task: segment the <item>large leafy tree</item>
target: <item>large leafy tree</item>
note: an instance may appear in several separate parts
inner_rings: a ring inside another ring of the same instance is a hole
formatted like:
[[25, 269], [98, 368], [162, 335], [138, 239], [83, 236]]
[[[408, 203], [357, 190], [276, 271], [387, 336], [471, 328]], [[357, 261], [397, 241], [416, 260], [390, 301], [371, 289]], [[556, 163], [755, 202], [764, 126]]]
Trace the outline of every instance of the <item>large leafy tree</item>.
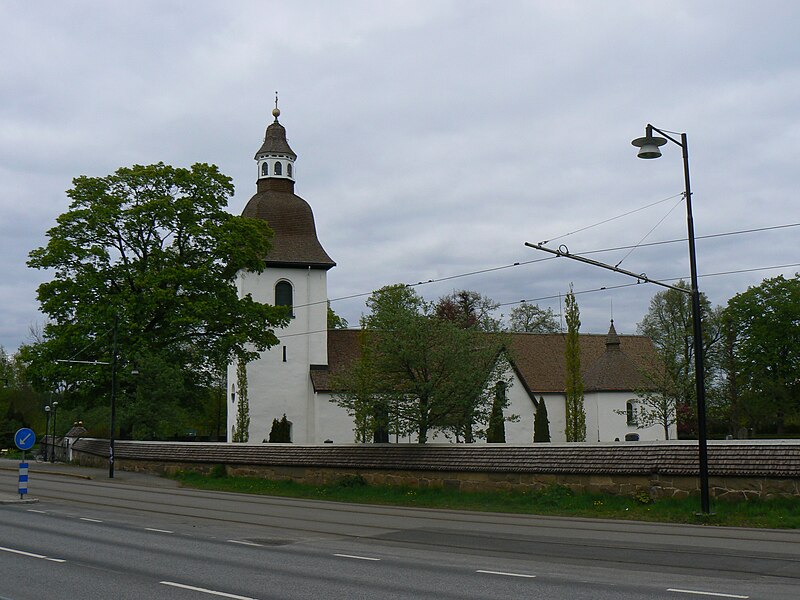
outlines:
[[356, 417], [357, 438], [366, 439], [364, 427], [380, 427], [385, 420], [391, 428], [416, 433], [420, 443], [426, 443], [431, 431], [442, 431], [464, 441], [471, 441], [476, 437], [485, 436], [496, 383], [505, 377], [504, 361], [498, 360], [502, 345], [501, 339], [448, 319], [436, 317], [435, 307], [425, 301], [406, 285], [386, 286], [373, 293], [366, 303], [371, 312], [362, 319], [363, 344], [361, 356], [339, 380], [345, 387], [333, 400], [346, 408]]
[[565, 383], [566, 403], [566, 423], [565, 434], [567, 442], [581, 442], [586, 440], [586, 418], [584, 404], [584, 388], [581, 373], [579, 331], [581, 325], [579, 308], [571, 285], [570, 290], [565, 299], [565, 318], [567, 326], [565, 357], [566, 379]]
[[543, 309], [536, 304], [532, 304], [524, 302], [512, 309], [510, 315], [510, 331], [515, 332], [540, 333], [559, 333], [561, 328], [551, 308]]
[[[649, 402], [655, 414], [667, 415], [666, 407], [674, 406], [679, 432], [684, 435], [691, 435], [694, 428], [694, 412], [696, 403], [695, 374], [695, 355], [690, 287], [685, 281], [679, 281], [675, 286], [687, 292], [670, 289], [655, 294], [651, 300], [648, 311], [638, 326], [638, 332], [652, 339], [660, 362], [659, 368], [649, 371], [647, 375], [660, 397], [651, 394]], [[709, 392], [714, 388], [717, 377], [716, 366], [720, 349], [720, 309], [713, 309], [706, 296], [701, 294], [701, 318], [703, 326], [704, 362], [707, 388]], [[674, 418], [670, 416], [657, 422]]]
[[800, 273], [788, 279], [781, 276], [764, 280], [761, 284], [731, 298], [723, 314], [728, 363], [727, 394], [731, 407], [733, 424], [756, 428], [773, 427], [777, 434], [781, 435], [788, 420], [800, 424]]
[[67, 194], [72, 203], [48, 232], [48, 244], [31, 252], [29, 266], [52, 273], [52, 279], [38, 287], [41, 310], [50, 318], [40, 339], [22, 351], [37, 386], [51, 389], [55, 381], [65, 380], [72, 408], [90, 411], [99, 403], [107, 403], [111, 369], [106, 366], [56, 364], [57, 359], [111, 361], [114, 330], [123, 364], [143, 365], [138, 379], [126, 374], [132, 369], [120, 369], [121, 423], [128, 421], [135, 437], [137, 427], [148, 435], [164, 435], [152, 427], [154, 422], [197, 411], [192, 402], [200, 388], [207, 387], [233, 357], [245, 361], [278, 342], [273, 329], [288, 322], [285, 310], [255, 302], [251, 297], [238, 298], [235, 282], [238, 271], [262, 272], [271, 233], [264, 222], [231, 215], [224, 209], [233, 192], [232, 182], [213, 165], [197, 164], [187, 169], [160, 164], [122, 168], [105, 177], [77, 177]]

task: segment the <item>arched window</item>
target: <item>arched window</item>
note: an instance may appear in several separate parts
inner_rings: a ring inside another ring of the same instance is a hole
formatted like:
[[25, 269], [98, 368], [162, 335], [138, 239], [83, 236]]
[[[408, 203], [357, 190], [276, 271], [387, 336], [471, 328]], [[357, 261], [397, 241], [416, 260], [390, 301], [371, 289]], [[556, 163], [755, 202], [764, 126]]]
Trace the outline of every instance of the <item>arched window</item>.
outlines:
[[269, 173], [267, 172], [269, 171], [268, 164], [269, 163], [265, 162], [263, 163], [262, 164], [262, 173], [261, 171], [262, 176], [268, 176]]
[[293, 177], [293, 173], [292, 172], [293, 170], [292, 165], [291, 163], [287, 163], [287, 176], [289, 177]]
[[633, 426], [637, 425], [636, 416], [635, 406], [633, 400], [626, 401], [626, 408], [627, 424]]
[[282, 175], [282, 165], [280, 162], [276, 161], [274, 167], [274, 174], [279, 176]]
[[290, 308], [293, 306], [293, 290], [290, 282], [284, 280], [278, 282], [275, 287], [275, 306], [286, 306]]

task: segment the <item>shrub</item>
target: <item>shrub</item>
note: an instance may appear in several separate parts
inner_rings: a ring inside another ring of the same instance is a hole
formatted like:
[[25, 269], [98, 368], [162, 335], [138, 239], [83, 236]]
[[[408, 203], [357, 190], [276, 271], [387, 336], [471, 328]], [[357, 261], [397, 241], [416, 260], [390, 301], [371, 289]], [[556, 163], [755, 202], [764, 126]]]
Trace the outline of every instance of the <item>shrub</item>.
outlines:
[[210, 477], [215, 479], [224, 478], [228, 477], [226, 466], [223, 464], [218, 464], [213, 466], [209, 474]]
[[343, 476], [336, 481], [335, 485], [339, 487], [345, 488], [366, 487], [368, 484], [362, 475], [358, 474], [349, 474]]

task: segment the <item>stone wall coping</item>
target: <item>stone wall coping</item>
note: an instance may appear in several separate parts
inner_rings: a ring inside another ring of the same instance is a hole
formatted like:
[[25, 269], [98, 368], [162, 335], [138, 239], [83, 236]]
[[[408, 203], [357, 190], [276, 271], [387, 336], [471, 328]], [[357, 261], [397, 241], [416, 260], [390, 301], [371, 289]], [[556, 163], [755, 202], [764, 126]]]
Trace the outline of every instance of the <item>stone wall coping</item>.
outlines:
[[[119, 441], [115, 442], [115, 458], [127, 460], [217, 464], [417, 471], [576, 474], [628, 474], [698, 475], [697, 441], [679, 440], [662, 442], [552, 443], [527, 445], [381, 444], [329, 444], [313, 445]], [[709, 441], [709, 474], [717, 476], [800, 478], [800, 440]], [[108, 440], [83, 437], [73, 445], [73, 451], [101, 457], [108, 457]]]

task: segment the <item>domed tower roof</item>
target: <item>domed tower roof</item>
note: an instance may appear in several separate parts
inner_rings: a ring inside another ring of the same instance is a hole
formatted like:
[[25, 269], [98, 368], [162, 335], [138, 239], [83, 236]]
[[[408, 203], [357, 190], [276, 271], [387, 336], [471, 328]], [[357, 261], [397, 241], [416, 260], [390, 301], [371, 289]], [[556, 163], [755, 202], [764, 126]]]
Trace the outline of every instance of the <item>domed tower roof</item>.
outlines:
[[291, 149], [286, 139], [286, 129], [279, 123], [278, 118], [280, 111], [277, 107], [273, 111], [274, 121], [267, 127], [263, 144], [256, 153], [254, 158], [257, 160], [263, 155], [268, 154], [285, 154], [291, 156], [292, 160], [296, 159], [297, 155]]
[[266, 258], [267, 266], [309, 267], [328, 270], [336, 265], [325, 251], [318, 239], [312, 210], [309, 204], [294, 193], [293, 163], [297, 156], [288, 145], [285, 128], [278, 122], [279, 111], [276, 107], [273, 111], [275, 121], [267, 128], [264, 142], [255, 156], [258, 166], [257, 192], [249, 201], [243, 211], [242, 216], [264, 220], [273, 231], [272, 248]]

